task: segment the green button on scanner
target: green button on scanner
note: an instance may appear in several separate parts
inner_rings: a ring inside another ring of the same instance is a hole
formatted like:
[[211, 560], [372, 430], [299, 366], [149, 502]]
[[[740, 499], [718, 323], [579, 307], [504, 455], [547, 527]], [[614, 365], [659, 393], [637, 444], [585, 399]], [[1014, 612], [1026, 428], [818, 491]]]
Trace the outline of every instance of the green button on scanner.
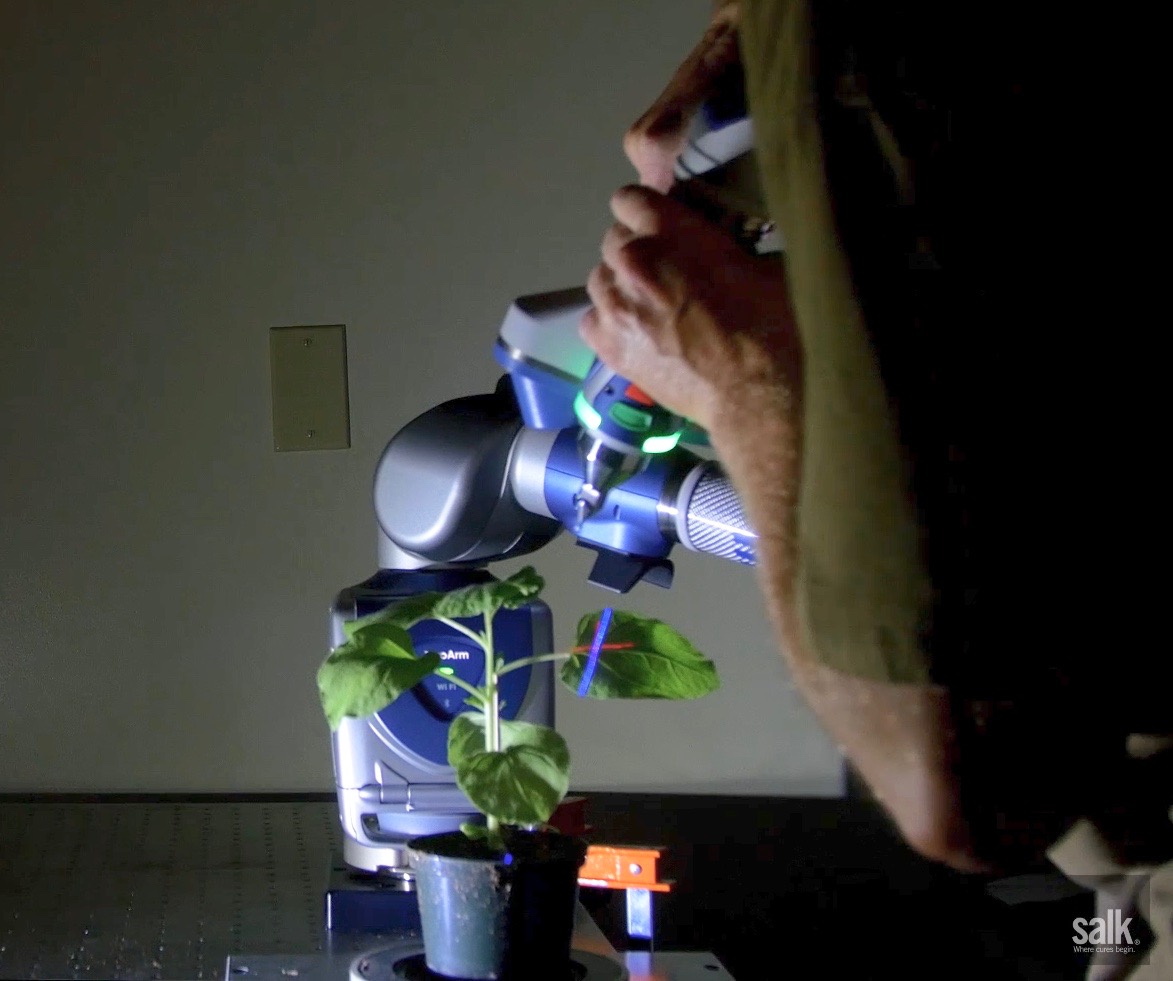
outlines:
[[617, 401], [609, 408], [609, 415], [616, 423], [630, 430], [643, 433], [652, 427], [653, 417], [651, 413]]

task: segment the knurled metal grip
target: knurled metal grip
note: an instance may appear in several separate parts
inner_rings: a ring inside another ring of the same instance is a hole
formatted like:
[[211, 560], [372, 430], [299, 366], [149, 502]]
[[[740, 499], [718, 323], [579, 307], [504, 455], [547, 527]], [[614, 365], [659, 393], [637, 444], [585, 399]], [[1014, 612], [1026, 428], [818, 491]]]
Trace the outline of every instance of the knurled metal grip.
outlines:
[[706, 462], [693, 469], [684, 479], [677, 497], [676, 531], [682, 545], [692, 550], [751, 565], [756, 564], [756, 535], [751, 529], [741, 501], [730, 480], [716, 463]]

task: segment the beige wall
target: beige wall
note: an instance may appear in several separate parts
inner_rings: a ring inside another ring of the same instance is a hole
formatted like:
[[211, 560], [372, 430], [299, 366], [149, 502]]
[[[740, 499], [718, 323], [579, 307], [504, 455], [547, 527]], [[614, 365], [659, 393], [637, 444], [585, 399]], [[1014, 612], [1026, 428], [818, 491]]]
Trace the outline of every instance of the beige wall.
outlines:
[[[95, 3], [4, 0], [0, 13], [0, 790], [317, 790], [332, 787], [327, 736], [312, 675], [325, 650], [327, 609], [336, 590], [373, 572], [375, 545], [369, 495], [373, 465], [390, 434], [420, 410], [447, 398], [490, 388], [498, 374], [489, 349], [512, 297], [583, 282], [607, 222], [606, 195], [631, 176], [618, 146], [623, 127], [653, 94], [703, 25], [708, 0], [315, 3], [152, 0]], [[764, 624], [750, 571], [682, 552], [673, 591], [641, 587], [627, 602], [673, 620], [717, 659], [727, 681], [723, 692], [696, 705], [581, 705], [560, 694], [558, 722], [572, 744], [577, 787], [803, 794], [838, 790], [839, 757], [792, 694]], [[271, 444], [267, 332], [273, 325], [346, 323], [349, 343], [353, 446], [349, 451], [275, 454]], [[581, 613], [610, 599], [584, 582], [590, 555], [562, 540], [538, 555], [562, 640]]]

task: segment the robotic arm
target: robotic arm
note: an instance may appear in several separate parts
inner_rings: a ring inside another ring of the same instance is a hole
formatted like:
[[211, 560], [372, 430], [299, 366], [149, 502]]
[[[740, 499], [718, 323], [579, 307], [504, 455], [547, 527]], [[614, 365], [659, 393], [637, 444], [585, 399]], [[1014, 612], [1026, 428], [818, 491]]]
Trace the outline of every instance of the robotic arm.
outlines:
[[[660, 406], [595, 358], [578, 336], [577, 324], [590, 303], [584, 288], [525, 296], [510, 306], [499, 334], [494, 355], [506, 373], [494, 394], [454, 400], [426, 412], [403, 429], [388, 445], [375, 474], [375, 508], [381, 532], [381, 567], [410, 568], [428, 564], [482, 563], [522, 555], [539, 548], [565, 529], [598, 553], [589, 580], [623, 594], [642, 579], [667, 588], [674, 571], [668, 556], [675, 544], [747, 564], [755, 562], [755, 539], [736, 495], [720, 467], [686, 448], [708, 443], [705, 434]], [[765, 212], [752, 155], [753, 133], [739, 95], [726, 104], [705, 106], [677, 163], [675, 195], [727, 226], [749, 252], [767, 253], [782, 247], [772, 225], [758, 217]]]
[[[580, 419], [594, 356], [580, 341], [576, 325], [589, 302], [582, 288], [519, 298], [508, 310], [496, 347], [496, 359], [506, 370], [494, 392], [455, 399], [431, 408], [403, 427], [389, 442], [375, 470], [374, 502], [380, 533], [378, 573], [338, 594], [332, 616], [332, 644], [344, 642], [343, 624], [422, 591], [451, 588], [490, 578], [486, 564], [534, 552], [566, 530], [597, 553], [589, 581], [622, 594], [642, 579], [665, 588], [672, 583], [673, 565], [668, 556], [675, 545], [753, 565], [756, 537], [748, 525], [739, 500], [719, 465], [685, 447], [704, 445], [704, 433], [685, 424], [671, 447], [657, 453], [629, 441], [636, 462], [600, 494], [599, 505], [585, 519], [577, 502], [585, 479], [582, 446], [596, 438]], [[433, 675], [415, 692], [367, 718], [344, 720], [332, 738], [345, 861], [353, 868], [406, 876], [404, 843], [414, 835], [452, 828], [477, 816], [457, 787], [446, 759], [447, 725], [465, 706], [457, 687]], [[525, 608], [499, 613], [494, 629], [514, 658], [554, 649], [550, 609], [536, 601]], [[551, 724], [553, 717], [553, 674], [549, 663], [510, 673], [506, 717]], [[452, 670], [476, 684], [484, 670], [484, 654], [450, 629], [429, 621], [410, 629], [416, 649], [440, 651]], [[631, 431], [641, 431], [641, 419], [618, 413]]]
[[[668, 435], [657, 432], [657, 417], [668, 416], [660, 407], [631, 402], [627, 384], [600, 368], [578, 336], [577, 323], [590, 302], [581, 288], [522, 297], [508, 310], [496, 346], [496, 358], [506, 371], [495, 393], [452, 400], [429, 410], [404, 427], [389, 443], [375, 472], [375, 510], [384, 542], [380, 566], [400, 567], [414, 556], [420, 564], [477, 564], [523, 555], [548, 543], [565, 529], [598, 554], [589, 577], [593, 584], [624, 594], [642, 579], [665, 588], [671, 584], [674, 567], [668, 557], [675, 544], [750, 565], [755, 562], [755, 539], [736, 495], [719, 465], [687, 449], [684, 444], [704, 445], [704, 433], [671, 416]], [[583, 485], [591, 481], [593, 459], [582, 447], [599, 441], [608, 453], [625, 458], [618, 477], [597, 482], [595, 505], [586, 516], [581, 505]], [[615, 417], [624, 431], [643, 437], [616, 450]], [[596, 426], [593, 432], [582, 424], [585, 413]]]
[[[642, 580], [667, 588], [672, 583], [674, 545], [754, 565], [756, 537], [721, 466], [694, 451], [708, 444], [706, 434], [659, 406], [595, 359], [578, 335], [578, 322], [590, 303], [584, 288], [521, 297], [508, 309], [494, 351], [504, 372], [494, 392], [455, 399], [428, 410], [403, 427], [388, 443], [375, 470], [374, 506], [379, 528], [379, 570], [373, 577], [339, 592], [331, 612], [331, 645], [344, 642], [344, 624], [424, 591], [445, 590], [490, 579], [486, 564], [535, 552], [566, 530], [597, 555], [588, 579], [607, 589], [624, 594]], [[367, 718], [343, 720], [332, 740], [345, 863], [354, 869], [411, 878], [405, 866], [405, 844], [412, 836], [454, 828], [477, 817], [447, 765], [447, 729], [452, 718], [465, 708], [462, 692], [439, 676], [430, 676], [413, 693]], [[751, 158], [752, 132], [742, 109], [727, 115], [703, 114], [677, 169], [679, 196], [702, 210], [717, 200], [725, 226], [731, 213], [747, 220], [733, 231], [748, 249], [762, 253], [779, 247], [770, 227], [752, 216], [764, 214]], [[551, 724], [554, 705], [552, 666], [546, 662], [509, 673], [505, 717]], [[513, 658], [553, 649], [551, 611], [539, 600], [522, 608], [500, 612], [494, 629]], [[439, 622], [427, 621], [410, 628], [415, 649], [438, 651], [450, 670], [474, 684], [485, 671], [485, 653]]]

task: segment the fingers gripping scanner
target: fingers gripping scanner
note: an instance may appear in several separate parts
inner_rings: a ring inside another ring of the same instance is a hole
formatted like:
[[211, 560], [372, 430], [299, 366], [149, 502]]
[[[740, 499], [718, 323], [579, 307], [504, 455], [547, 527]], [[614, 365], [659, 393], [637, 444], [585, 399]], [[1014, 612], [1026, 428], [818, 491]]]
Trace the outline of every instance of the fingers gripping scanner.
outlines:
[[[577, 526], [600, 511], [610, 491], [641, 471], [654, 456], [674, 449], [684, 433], [686, 421], [653, 401], [634, 384], [596, 359], [587, 372], [573, 407], [580, 426], [579, 453], [584, 477], [574, 498]], [[684, 149], [676, 161], [673, 195], [729, 231], [748, 252], [759, 254], [776, 251], [779, 247], [771, 222], [760, 217], [766, 213], [753, 158], [753, 126], [745, 111], [744, 92], [735, 84], [726, 99], [706, 104], [695, 119]]]
[[[706, 446], [705, 433], [651, 402], [641, 391], [600, 364], [578, 336], [578, 323], [590, 302], [583, 288], [520, 297], [508, 309], [494, 351], [503, 374], [493, 392], [450, 400], [424, 412], [393, 436], [376, 467], [373, 498], [378, 527], [378, 573], [338, 594], [331, 615], [331, 646], [345, 642], [343, 624], [425, 591], [443, 591], [491, 579], [486, 565], [534, 552], [568, 529], [580, 545], [596, 551], [589, 581], [622, 594], [642, 580], [668, 588], [674, 574], [669, 555], [675, 544], [752, 566], [757, 543], [736, 493], [719, 465], [688, 448]], [[457, 786], [447, 759], [448, 723], [466, 707], [459, 686], [435, 674], [393, 704], [365, 718], [344, 720], [333, 735], [333, 757], [345, 862], [350, 868], [410, 881], [405, 848], [410, 837], [453, 829], [480, 816]], [[553, 667], [545, 663], [507, 673], [502, 679], [503, 717], [553, 724]], [[541, 601], [497, 614], [492, 630], [508, 657], [521, 658], [553, 650], [551, 610]], [[448, 626], [429, 620], [409, 630], [417, 651], [438, 651], [444, 669], [475, 685], [483, 681], [487, 653]], [[714, 188], [744, 180], [714, 158], [733, 153], [734, 171], [752, 141], [745, 121], [732, 133], [702, 121], [705, 132], [690, 143], [688, 170], [704, 172]]]

